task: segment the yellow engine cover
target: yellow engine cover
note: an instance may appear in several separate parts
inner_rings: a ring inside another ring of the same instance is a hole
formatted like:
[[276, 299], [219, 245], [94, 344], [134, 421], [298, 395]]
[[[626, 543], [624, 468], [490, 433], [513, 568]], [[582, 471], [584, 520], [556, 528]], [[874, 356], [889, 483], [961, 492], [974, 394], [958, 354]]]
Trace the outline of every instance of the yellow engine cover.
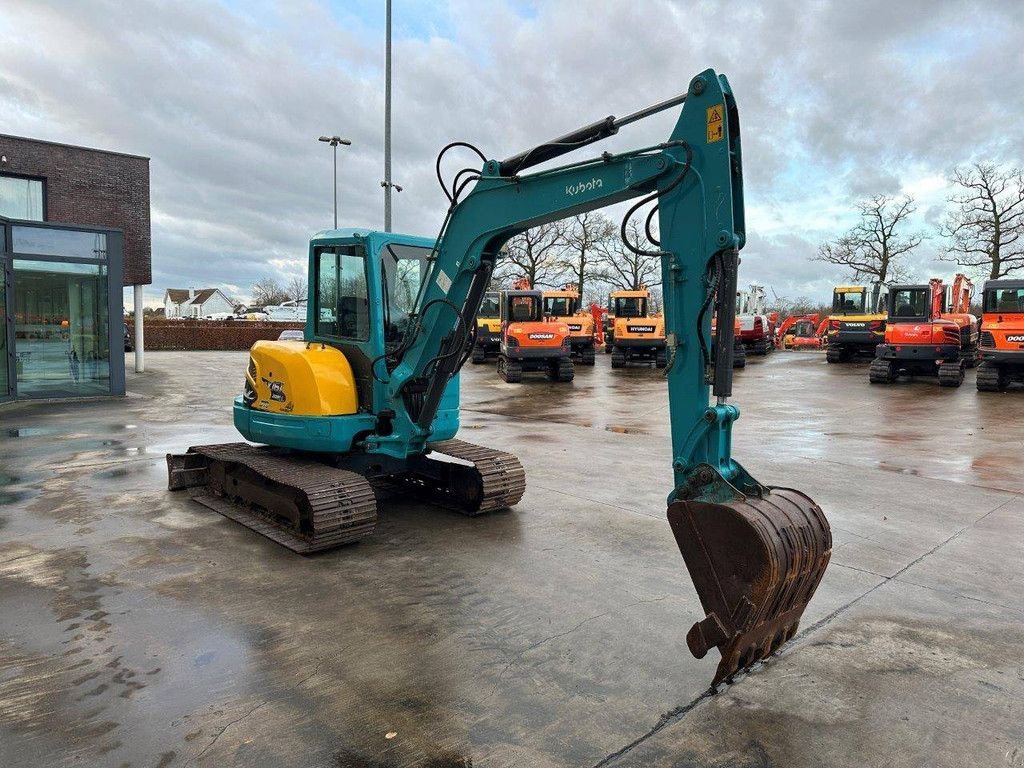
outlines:
[[499, 318], [488, 318], [478, 317], [477, 322], [479, 327], [493, 333], [499, 333], [501, 329], [501, 322]]
[[251, 349], [247, 375], [246, 400], [252, 408], [266, 412], [310, 416], [347, 415], [358, 412], [358, 395], [351, 365], [341, 351], [331, 346], [295, 341], [257, 341]]

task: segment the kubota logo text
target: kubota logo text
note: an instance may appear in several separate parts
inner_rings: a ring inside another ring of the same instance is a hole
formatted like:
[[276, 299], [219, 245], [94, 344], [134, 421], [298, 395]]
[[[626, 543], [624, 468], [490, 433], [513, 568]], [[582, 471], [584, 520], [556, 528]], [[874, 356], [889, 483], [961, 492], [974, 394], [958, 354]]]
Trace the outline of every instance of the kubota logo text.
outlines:
[[595, 190], [603, 187], [603, 181], [596, 177], [587, 182], [579, 182], [575, 184], [565, 186], [565, 192], [566, 196], [575, 196], [581, 193]]

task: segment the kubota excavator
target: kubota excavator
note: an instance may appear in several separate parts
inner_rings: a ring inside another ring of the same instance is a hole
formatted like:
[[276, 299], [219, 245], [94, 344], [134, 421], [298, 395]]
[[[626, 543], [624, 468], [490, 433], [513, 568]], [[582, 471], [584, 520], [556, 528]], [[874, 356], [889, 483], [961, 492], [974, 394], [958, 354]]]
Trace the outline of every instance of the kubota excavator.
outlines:
[[876, 356], [869, 369], [869, 381], [873, 384], [893, 383], [899, 375], [937, 375], [939, 384], [945, 387], [958, 387], [963, 383], [965, 367], [975, 367], [978, 342], [978, 320], [969, 312], [973, 288], [971, 281], [962, 274], [958, 274], [948, 295], [942, 279], [931, 279], [928, 285], [895, 285], [890, 290], [885, 342], [876, 346]]
[[1024, 383], [1024, 280], [999, 279], [986, 281], [983, 290], [983, 315], [979, 343], [980, 362], [977, 372], [976, 386], [979, 391], [1003, 391], [1013, 382]]
[[[700, 658], [715, 646], [723, 653], [714, 678], [715, 685], [769, 655], [792, 638], [829, 561], [832, 535], [821, 509], [802, 492], [759, 484], [731, 455], [731, 431], [740, 411], [730, 403], [738, 251], [745, 243], [738, 111], [726, 79], [709, 69], [693, 78], [686, 93], [620, 119], [609, 117], [504, 160], [488, 160], [458, 177], [447, 194], [452, 203], [437, 241], [358, 229], [326, 231], [313, 236], [309, 252], [310, 297], [305, 342], [258, 342], [251, 350], [243, 393], [234, 403], [234, 423], [248, 442], [191, 447], [186, 454], [168, 456], [170, 489], [198, 487], [196, 500], [297, 551], [310, 552], [357, 540], [371, 532], [377, 511], [371, 480], [473, 514], [517, 503], [524, 492], [524, 471], [514, 455], [457, 441], [459, 369], [469, 355], [472, 327], [503, 243], [518, 233], [548, 222], [637, 198], [626, 218], [646, 204], [658, 205], [660, 240], [625, 246], [661, 259], [668, 351], [666, 378], [669, 394], [674, 482], [668, 497], [668, 519], [706, 614], [686, 635], [690, 650]], [[674, 131], [664, 143], [526, 174], [528, 168], [614, 134], [624, 125], [683, 103]], [[721, 344], [710, 354], [710, 318], [717, 310]]]

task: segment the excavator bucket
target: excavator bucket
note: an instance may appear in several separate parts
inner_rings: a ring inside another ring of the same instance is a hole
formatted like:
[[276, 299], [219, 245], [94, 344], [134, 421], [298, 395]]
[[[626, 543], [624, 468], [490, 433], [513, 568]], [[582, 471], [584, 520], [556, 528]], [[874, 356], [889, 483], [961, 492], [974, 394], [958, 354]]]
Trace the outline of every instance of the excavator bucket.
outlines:
[[714, 646], [723, 654], [712, 685], [715, 686], [773, 653], [796, 634], [799, 622], [824, 573], [831, 555], [831, 531], [822, 511], [810, 498], [793, 489], [773, 488], [762, 496], [719, 503], [696, 500], [677, 500], [668, 507], [668, 519], [707, 617], [693, 626], [687, 634], [688, 647], [700, 659]]

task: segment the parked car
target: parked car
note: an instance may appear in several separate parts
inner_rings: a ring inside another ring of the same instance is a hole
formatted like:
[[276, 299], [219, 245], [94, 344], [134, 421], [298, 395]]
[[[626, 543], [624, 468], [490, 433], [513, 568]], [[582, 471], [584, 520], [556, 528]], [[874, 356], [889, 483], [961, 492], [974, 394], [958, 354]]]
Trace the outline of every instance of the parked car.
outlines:
[[278, 338], [279, 341], [294, 340], [304, 341], [304, 335], [303, 331], [296, 329], [289, 329], [281, 332]]
[[264, 310], [269, 320], [276, 321], [303, 321], [306, 319], [307, 307], [307, 301], [304, 299], [296, 301], [286, 301], [279, 305], [265, 307]]
[[232, 320], [236, 318], [232, 312], [221, 312], [219, 313], [213, 313], [203, 316], [203, 320], [212, 320], [217, 321]]

